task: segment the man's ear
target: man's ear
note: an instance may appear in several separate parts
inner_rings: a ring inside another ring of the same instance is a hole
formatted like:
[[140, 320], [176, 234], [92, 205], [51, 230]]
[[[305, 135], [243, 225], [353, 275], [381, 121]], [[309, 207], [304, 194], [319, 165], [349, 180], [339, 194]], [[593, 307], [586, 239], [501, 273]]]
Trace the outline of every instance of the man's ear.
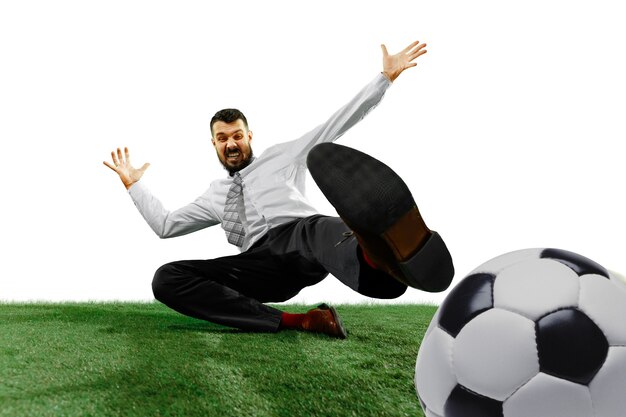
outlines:
[[253, 135], [252, 131], [248, 131], [248, 140], [249, 142], [252, 141]]
[[216, 147], [215, 140], [214, 138], [211, 138], [211, 141], [214, 147]]

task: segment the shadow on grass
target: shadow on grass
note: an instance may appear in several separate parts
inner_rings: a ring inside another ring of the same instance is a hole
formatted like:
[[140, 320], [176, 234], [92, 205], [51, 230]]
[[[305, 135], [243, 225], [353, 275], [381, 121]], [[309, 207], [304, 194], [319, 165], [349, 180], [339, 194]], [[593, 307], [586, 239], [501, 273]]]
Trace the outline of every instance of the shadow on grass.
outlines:
[[[330, 339], [325, 336], [288, 331], [275, 334], [245, 332], [182, 316], [159, 304], [76, 304], [42, 305], [33, 304], [20, 306], [3, 306], [0, 310], [1, 347], [12, 345], [11, 350], [3, 350], [0, 359], [0, 380], [10, 381], [0, 392], [0, 401], [18, 415], [179, 416], [335, 416], [350, 415], [371, 416], [421, 415], [412, 388], [412, 370], [398, 369], [394, 360], [385, 360], [386, 347], [370, 343], [371, 333], [343, 341]], [[37, 348], [32, 349], [34, 335], [39, 336]], [[398, 390], [406, 400], [398, 405]], [[56, 407], [59, 414], [48, 413]], [[413, 396], [407, 402], [406, 392]]]

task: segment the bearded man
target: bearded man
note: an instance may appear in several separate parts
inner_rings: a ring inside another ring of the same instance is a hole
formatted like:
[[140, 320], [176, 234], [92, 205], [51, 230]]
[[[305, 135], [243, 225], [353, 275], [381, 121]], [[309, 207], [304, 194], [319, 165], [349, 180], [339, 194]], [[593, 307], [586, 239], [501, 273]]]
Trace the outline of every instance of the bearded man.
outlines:
[[[128, 148], [111, 152], [113, 163], [103, 162], [118, 174], [139, 211], [156, 234], [162, 238], [179, 236], [221, 223], [229, 242], [239, 248], [240, 253], [215, 259], [178, 261], [165, 264], [156, 271], [152, 285], [155, 298], [181, 314], [248, 331], [275, 332], [286, 329], [317, 332], [344, 339], [347, 332], [335, 308], [324, 304], [303, 313], [289, 314], [265, 303], [287, 301], [306, 287], [319, 283], [330, 273], [352, 289], [366, 296], [386, 299], [400, 297], [409, 286], [431, 292], [441, 291], [448, 287], [454, 274], [452, 259], [441, 237], [427, 227], [406, 184], [385, 164], [359, 151], [333, 143], [378, 104], [395, 79], [406, 69], [416, 66], [416, 59], [426, 53], [426, 44], [415, 41], [398, 54], [390, 55], [382, 44], [383, 70], [352, 99], [323, 123], [296, 140], [274, 145], [255, 158], [252, 149], [253, 134], [243, 113], [236, 109], [225, 109], [217, 112], [211, 120], [212, 144], [228, 175], [212, 182], [207, 190], [194, 201], [175, 211], [165, 209], [140, 180], [149, 164], [137, 169], [131, 165]], [[304, 190], [307, 169], [340, 216], [336, 217], [320, 215], [305, 197]]]

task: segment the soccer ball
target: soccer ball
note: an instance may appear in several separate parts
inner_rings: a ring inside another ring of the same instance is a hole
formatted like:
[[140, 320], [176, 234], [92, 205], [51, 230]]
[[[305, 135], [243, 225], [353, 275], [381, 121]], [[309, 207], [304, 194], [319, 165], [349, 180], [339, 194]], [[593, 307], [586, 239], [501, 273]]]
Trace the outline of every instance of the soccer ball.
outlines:
[[426, 417], [624, 417], [626, 413], [626, 284], [623, 278], [591, 260], [572, 252], [556, 249], [526, 249], [502, 255], [479, 266], [453, 288], [435, 314], [423, 340], [416, 361], [415, 388]]

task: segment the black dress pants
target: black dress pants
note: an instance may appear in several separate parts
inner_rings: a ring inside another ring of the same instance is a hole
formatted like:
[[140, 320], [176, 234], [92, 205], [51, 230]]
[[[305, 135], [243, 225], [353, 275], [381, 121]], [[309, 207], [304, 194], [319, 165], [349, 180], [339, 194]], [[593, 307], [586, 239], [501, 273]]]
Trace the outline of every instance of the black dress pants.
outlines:
[[180, 313], [212, 322], [251, 331], [277, 331], [281, 317], [281, 311], [262, 303], [287, 301], [306, 287], [320, 282], [330, 273], [352, 289], [364, 295], [377, 298], [396, 298], [404, 293], [408, 287], [388, 275], [370, 268], [363, 260], [355, 238], [349, 235], [350, 231], [340, 218], [317, 215], [296, 220], [273, 228], [248, 250], [236, 255], [206, 260], [190, 260], [173, 262], [163, 265], [156, 271], [152, 285], [155, 298]]

